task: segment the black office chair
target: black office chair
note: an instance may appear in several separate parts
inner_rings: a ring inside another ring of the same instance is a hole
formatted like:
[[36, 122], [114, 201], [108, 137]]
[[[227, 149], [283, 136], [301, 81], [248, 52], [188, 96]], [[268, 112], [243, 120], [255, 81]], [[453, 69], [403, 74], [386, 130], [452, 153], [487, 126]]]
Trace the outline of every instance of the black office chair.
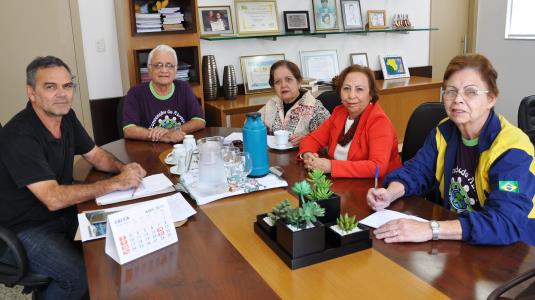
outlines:
[[523, 98], [519, 106], [518, 115], [518, 127], [524, 131], [535, 129], [535, 95], [531, 95]]
[[[513, 278], [507, 282], [497, 288], [488, 296], [487, 300], [508, 299], [510, 298], [504, 298], [500, 296], [511, 289], [531, 278], [535, 277], [535, 268], [528, 271]], [[535, 299], [535, 288], [534, 284], [532, 284], [519, 294], [512, 299]]]
[[341, 101], [336, 91], [324, 91], [324, 92], [320, 94], [317, 98], [327, 110], [328, 110], [331, 114], [334, 109], [337, 106], [341, 104]]
[[123, 113], [124, 101], [124, 97], [123, 97], [118, 100], [116, 115], [116, 121], [118, 133], [119, 140], [120, 139], [124, 138], [123, 127], [122, 121], [123, 119]]
[[406, 128], [401, 157], [403, 163], [415, 156], [417, 152], [423, 145], [428, 135], [434, 127], [438, 125], [439, 121], [447, 117], [443, 103], [439, 102], [427, 102], [418, 106], [413, 112], [410, 117]]
[[[13, 231], [0, 225], [0, 253], [2, 253], [6, 250], [6, 246], [12, 252], [16, 262], [16, 265], [12, 265], [3, 263], [0, 263], [0, 283], [1, 283], [8, 287], [12, 287], [16, 285], [24, 286], [22, 293], [26, 294], [36, 292], [47, 286], [50, 281], [49, 277], [40, 274], [29, 272], [28, 267], [28, 260], [26, 252], [22, 244]], [[37, 298], [35, 293], [34, 294], [34, 299]]]
[[[402, 162], [404, 163], [414, 157], [419, 149], [423, 146], [425, 140], [433, 128], [437, 126], [439, 122], [447, 116], [445, 110], [443, 103], [439, 102], [427, 102], [418, 106], [413, 112], [410, 117], [406, 128], [401, 155]], [[437, 188], [433, 187], [425, 196], [426, 199], [434, 203], [441, 204], [440, 196]]]

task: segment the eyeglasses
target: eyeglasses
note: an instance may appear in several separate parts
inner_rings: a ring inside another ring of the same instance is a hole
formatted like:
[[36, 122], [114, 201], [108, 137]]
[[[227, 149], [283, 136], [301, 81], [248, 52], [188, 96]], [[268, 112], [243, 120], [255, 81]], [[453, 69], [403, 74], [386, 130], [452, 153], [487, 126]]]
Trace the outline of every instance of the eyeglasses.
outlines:
[[275, 80], [273, 83], [275, 86], [279, 86], [283, 84], [283, 82], [288, 83], [286, 84], [291, 84], [296, 81], [296, 78], [291, 76], [289, 76], [282, 79]]
[[466, 100], [471, 100], [475, 98], [479, 95], [487, 94], [490, 91], [486, 90], [478, 90], [477, 88], [473, 87], [466, 87], [459, 92], [459, 90], [455, 88], [446, 88], [443, 92], [443, 99], [449, 101], [451, 101], [457, 98], [458, 94], [460, 93], [463, 99]]
[[160, 70], [165, 67], [167, 69], [175, 69], [176, 67], [176, 65], [175, 64], [167, 63], [165, 64], [161, 63], [157, 63], [155, 64], [151, 64], [149, 65], [153, 67], [157, 70]]

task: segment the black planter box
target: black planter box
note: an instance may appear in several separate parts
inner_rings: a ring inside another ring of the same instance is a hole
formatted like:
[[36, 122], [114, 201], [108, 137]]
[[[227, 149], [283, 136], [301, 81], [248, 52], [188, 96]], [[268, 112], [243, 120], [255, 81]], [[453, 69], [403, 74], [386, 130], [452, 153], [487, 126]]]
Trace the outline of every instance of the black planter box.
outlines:
[[326, 243], [326, 248], [322, 251], [299, 257], [293, 258], [277, 243], [276, 239], [272, 239], [269, 234], [260, 223], [256, 222], [254, 224], [254, 231], [279, 257], [289, 268], [293, 270], [342, 256], [370, 248], [372, 245], [372, 241], [368, 239], [361, 240], [354, 243], [350, 243], [339, 247], [334, 247], [332, 244]]
[[364, 242], [368, 241], [371, 247], [371, 240], [369, 230], [368, 228], [361, 227], [360, 224], [356, 226], [364, 231], [355, 232], [347, 235], [341, 236], [337, 232], [330, 228], [331, 226], [336, 225], [336, 222], [332, 222], [325, 225], [326, 229], [326, 237], [328, 244], [334, 247], [338, 247], [354, 243], [360, 242]]
[[271, 226], [268, 224], [263, 220], [267, 215], [267, 213], [262, 214], [258, 215], [257, 216], [257, 222], [264, 230], [269, 236], [271, 239], [275, 240], [276, 238], [276, 226]]
[[293, 231], [287, 227], [285, 222], [281, 220], [277, 220], [276, 225], [276, 240], [287, 253], [290, 257], [295, 258], [322, 251], [325, 247], [325, 228], [323, 224], [316, 222], [314, 227], [307, 229], [302, 229], [298, 231]]
[[336, 222], [336, 220], [340, 215], [340, 196], [336, 194], [334, 194], [330, 197], [326, 199], [316, 201], [320, 207], [325, 209], [325, 216], [323, 217], [318, 218], [318, 220], [324, 224], [332, 222]]

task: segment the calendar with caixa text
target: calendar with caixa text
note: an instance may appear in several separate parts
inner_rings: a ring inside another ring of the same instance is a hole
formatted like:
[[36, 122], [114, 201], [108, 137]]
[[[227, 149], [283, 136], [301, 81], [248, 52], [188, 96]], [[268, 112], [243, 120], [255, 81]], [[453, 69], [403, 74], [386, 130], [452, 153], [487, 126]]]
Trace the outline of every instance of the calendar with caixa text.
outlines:
[[132, 208], [109, 215], [108, 216], [106, 232], [105, 252], [116, 261], [120, 264], [126, 263], [165, 247], [178, 241], [170, 210], [167, 201], [162, 199], [155, 201], [151, 201]]

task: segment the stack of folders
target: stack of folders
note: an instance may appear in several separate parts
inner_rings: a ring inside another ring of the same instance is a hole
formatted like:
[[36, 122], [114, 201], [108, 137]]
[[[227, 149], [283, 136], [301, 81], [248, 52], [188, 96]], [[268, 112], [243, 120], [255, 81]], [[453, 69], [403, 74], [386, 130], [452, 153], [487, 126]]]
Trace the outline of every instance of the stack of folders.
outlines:
[[318, 91], [318, 83], [317, 79], [309, 78], [304, 78], [301, 83], [301, 87], [310, 91], [313, 93]]
[[162, 16], [162, 23], [163, 29], [164, 31], [185, 30], [184, 26], [182, 23], [184, 20], [184, 14], [180, 13], [180, 7], [166, 7], [168, 8], [163, 8], [159, 10], [159, 12]]

